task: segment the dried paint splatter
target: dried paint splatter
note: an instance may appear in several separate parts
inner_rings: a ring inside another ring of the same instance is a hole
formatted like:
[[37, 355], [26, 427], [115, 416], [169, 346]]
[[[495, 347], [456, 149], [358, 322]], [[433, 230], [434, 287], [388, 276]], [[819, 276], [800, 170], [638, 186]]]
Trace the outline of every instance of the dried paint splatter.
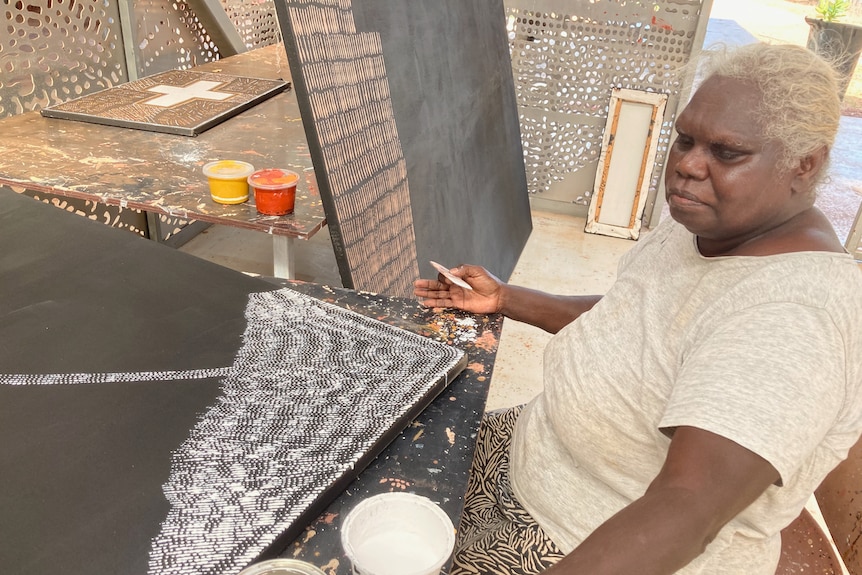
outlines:
[[384, 478], [379, 481], [380, 484], [388, 483], [393, 489], [406, 490], [411, 486], [411, 482], [398, 478]]
[[456, 326], [453, 341], [455, 343], [464, 343], [473, 342], [477, 339], [476, 320], [473, 318], [463, 318], [456, 320], [455, 325]]
[[487, 351], [492, 351], [496, 349], [498, 344], [497, 338], [492, 331], [484, 331], [482, 335], [474, 340], [476, 346]]

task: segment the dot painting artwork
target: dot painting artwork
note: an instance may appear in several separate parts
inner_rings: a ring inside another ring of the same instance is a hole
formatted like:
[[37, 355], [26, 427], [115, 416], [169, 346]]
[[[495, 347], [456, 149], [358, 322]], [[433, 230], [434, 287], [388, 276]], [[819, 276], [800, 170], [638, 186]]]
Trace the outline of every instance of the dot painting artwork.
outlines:
[[274, 0], [294, 85], [343, 286], [400, 297], [412, 297], [412, 281], [433, 274], [429, 259], [445, 262], [480, 261], [501, 279], [508, 279], [532, 227], [514, 84], [502, 0], [362, 0]]
[[46, 117], [82, 121], [106, 125], [189, 136], [195, 136], [227, 119], [288, 88], [290, 83], [280, 80], [264, 79], [190, 70], [171, 70], [116, 86], [42, 109], [41, 114]]
[[73, 385], [116, 385], [171, 380], [182, 386], [184, 381], [216, 376], [222, 381], [216, 401], [199, 415], [186, 440], [170, 455], [170, 476], [161, 488], [170, 508], [150, 546], [148, 573], [169, 575], [237, 573], [289, 533], [293, 537], [313, 518], [320, 495], [338, 483], [345, 485], [415, 416], [415, 407], [427, 404], [463, 370], [468, 360], [461, 350], [377, 321], [285, 288], [274, 291], [250, 294], [245, 313], [247, 326], [233, 364], [185, 371], [126, 373], [0, 374], [0, 386]]

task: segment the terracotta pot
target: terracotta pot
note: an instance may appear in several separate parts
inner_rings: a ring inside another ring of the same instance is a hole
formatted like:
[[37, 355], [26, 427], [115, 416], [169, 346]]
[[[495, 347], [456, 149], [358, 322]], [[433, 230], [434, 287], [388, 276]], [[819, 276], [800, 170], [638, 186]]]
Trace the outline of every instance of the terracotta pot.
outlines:
[[827, 535], [807, 509], [803, 509], [799, 517], [781, 531], [781, 555], [775, 575], [842, 575], [842, 560], [835, 555]]
[[862, 575], [862, 440], [859, 440], [849, 453], [846, 459], [830, 472], [815, 493], [821, 512], [849, 572], [853, 575]]
[[862, 50], [862, 26], [840, 22], [828, 22], [823, 20], [806, 17], [805, 21], [810, 27], [807, 47], [831, 62], [842, 76], [839, 92], [839, 96], [843, 99]]

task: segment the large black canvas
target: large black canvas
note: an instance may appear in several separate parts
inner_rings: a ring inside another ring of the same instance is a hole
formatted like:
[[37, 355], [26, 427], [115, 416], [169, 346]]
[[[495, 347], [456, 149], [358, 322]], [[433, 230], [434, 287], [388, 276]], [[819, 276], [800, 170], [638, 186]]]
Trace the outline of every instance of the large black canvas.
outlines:
[[258, 279], [253, 278], [0, 188], [0, 485], [0, 572], [138, 575], [233, 575], [258, 556], [280, 552], [465, 368], [466, 356], [458, 349]]

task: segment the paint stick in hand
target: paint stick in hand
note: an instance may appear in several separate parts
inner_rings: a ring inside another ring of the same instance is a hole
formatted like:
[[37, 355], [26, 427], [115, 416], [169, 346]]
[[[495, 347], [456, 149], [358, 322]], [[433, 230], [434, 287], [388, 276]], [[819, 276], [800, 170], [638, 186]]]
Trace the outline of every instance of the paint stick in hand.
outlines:
[[455, 284], [467, 290], [471, 290], [473, 289], [470, 285], [460, 278], [451, 274], [447, 268], [436, 262], [430, 261], [431, 265], [440, 273]]

